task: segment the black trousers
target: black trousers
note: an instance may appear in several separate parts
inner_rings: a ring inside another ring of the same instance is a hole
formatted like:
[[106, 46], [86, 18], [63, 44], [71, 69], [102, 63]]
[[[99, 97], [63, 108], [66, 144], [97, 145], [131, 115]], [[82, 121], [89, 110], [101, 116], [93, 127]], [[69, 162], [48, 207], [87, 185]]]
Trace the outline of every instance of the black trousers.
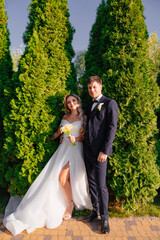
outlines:
[[86, 168], [88, 178], [90, 194], [91, 194], [91, 198], [93, 209], [93, 211], [95, 211], [98, 213], [100, 213], [101, 219], [106, 220], [108, 219], [108, 208], [109, 196], [108, 189], [106, 185], [106, 177], [107, 165], [107, 161], [103, 162], [96, 161], [98, 160], [96, 159], [92, 159], [91, 161], [91, 158], [86, 156], [88, 154], [84, 154], [84, 156]]

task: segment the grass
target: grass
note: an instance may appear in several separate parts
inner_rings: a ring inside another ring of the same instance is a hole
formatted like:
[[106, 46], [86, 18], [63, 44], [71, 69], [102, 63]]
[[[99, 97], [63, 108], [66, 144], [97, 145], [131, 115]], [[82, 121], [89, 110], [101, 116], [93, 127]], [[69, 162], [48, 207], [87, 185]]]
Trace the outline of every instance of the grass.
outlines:
[[160, 217], [160, 191], [157, 196], [155, 198], [153, 203], [148, 203], [144, 205], [141, 205], [137, 210], [133, 211], [129, 211], [123, 210], [123, 209], [120, 203], [110, 203], [109, 210], [109, 216], [112, 217], [124, 218], [133, 216], [134, 217], [142, 217], [147, 216], [152, 217], [150, 216]]
[[[160, 217], [160, 191], [159, 193], [155, 198], [153, 203], [149, 203], [145, 205], [142, 206], [137, 210], [133, 212], [128, 212], [122, 209], [121, 204], [117, 202], [110, 202], [109, 207], [109, 215], [110, 217], [125, 218], [133, 216], [136, 217], [136, 216], [139, 217], [150, 216]], [[5, 190], [0, 189], [0, 213], [4, 214], [5, 208], [6, 206], [10, 196], [9, 195]], [[73, 214], [74, 217], [83, 217], [89, 215], [91, 211], [86, 209], [87, 210], [84, 210], [74, 211]]]
[[[149, 203], [145, 205], [143, 205], [135, 211], [134, 212], [130, 212], [123, 210], [121, 204], [117, 202], [110, 202], [109, 207], [109, 216], [112, 217], [122, 218], [133, 217], [145, 217], [143, 216], [152, 217], [160, 217], [160, 191], [159, 193], [155, 198], [153, 203]], [[75, 211], [73, 212], [73, 216], [78, 217], [82, 216], [86, 216], [90, 214], [91, 211], [89, 210], [85, 210], [81, 211]]]
[[160, 204], [158, 205], [154, 203], [147, 203], [149, 204], [142, 205], [135, 211], [131, 212], [123, 210], [121, 207], [115, 205], [110, 207], [109, 208], [109, 216], [112, 217], [124, 218], [131, 217], [142, 217], [146, 216], [149, 217], [153, 216], [156, 217], [160, 217]]

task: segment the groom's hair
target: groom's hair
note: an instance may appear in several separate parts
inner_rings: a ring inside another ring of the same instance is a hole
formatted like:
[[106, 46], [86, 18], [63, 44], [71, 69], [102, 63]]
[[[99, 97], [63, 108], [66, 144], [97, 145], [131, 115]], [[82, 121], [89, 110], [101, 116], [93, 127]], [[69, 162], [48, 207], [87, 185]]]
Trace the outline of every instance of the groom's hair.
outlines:
[[102, 85], [102, 79], [101, 81], [100, 77], [96, 76], [91, 76], [87, 81], [87, 85], [90, 84], [95, 81], [98, 83]]

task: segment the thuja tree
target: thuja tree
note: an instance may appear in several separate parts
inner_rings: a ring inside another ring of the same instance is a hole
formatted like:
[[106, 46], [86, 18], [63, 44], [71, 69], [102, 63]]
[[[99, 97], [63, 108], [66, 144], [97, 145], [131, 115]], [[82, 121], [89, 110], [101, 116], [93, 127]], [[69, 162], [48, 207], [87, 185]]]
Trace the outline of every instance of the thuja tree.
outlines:
[[[62, 5], [63, 3], [66, 7], [67, 5], [67, 0], [62, 0], [60, 1], [56, 0], [52, 4], [53, 0], [47, 1], [51, 5], [53, 6], [51, 8], [47, 10], [47, 4], [45, 0], [32, 0], [31, 5], [29, 19], [30, 17], [30, 22], [27, 27], [27, 29], [24, 35], [24, 43], [28, 43], [29, 40], [33, 33], [33, 30], [37, 24], [38, 25], [40, 30], [41, 26], [45, 24], [44, 35], [44, 37], [41, 36], [42, 39], [43, 37], [43, 41], [46, 41], [46, 46], [50, 39], [51, 35], [54, 35], [55, 40], [53, 44], [49, 43], [51, 44], [53, 49], [55, 43], [56, 45], [56, 41], [59, 42], [59, 49], [60, 47], [60, 42], [65, 42], [65, 45], [61, 45], [63, 49], [64, 47], [67, 58], [70, 62], [71, 67], [70, 73], [66, 81], [66, 87], [69, 91], [74, 92], [78, 91], [77, 90], [76, 81], [76, 74], [75, 70], [74, 65], [72, 62], [72, 58], [74, 57], [75, 53], [71, 44], [75, 30], [74, 29], [71, 25], [69, 21], [69, 13], [68, 9], [63, 9]], [[55, 20], [52, 24], [53, 29], [46, 26], [46, 25], [50, 23], [48, 22], [49, 20], [51, 24], [52, 19], [55, 15], [56, 19]], [[65, 32], [64, 29], [60, 29], [60, 25], [62, 21], [65, 21]], [[50, 11], [50, 16], [49, 16], [47, 11]], [[59, 28], [59, 33], [55, 31]], [[50, 37], [47, 37], [49, 33]], [[55, 53], [55, 59], [56, 57], [56, 51]], [[58, 40], [59, 36], [61, 38]], [[60, 23], [58, 24], [59, 19]], [[57, 24], [57, 27], [54, 25]], [[45, 6], [46, 10], [44, 8]], [[58, 18], [56, 16], [57, 14]]]
[[6, 174], [6, 180], [11, 180], [9, 189], [12, 195], [16, 194], [23, 195], [29, 186], [42, 169], [55, 150], [59, 141], [49, 142], [47, 140], [59, 126], [63, 111], [63, 99], [66, 92], [66, 83], [70, 77], [71, 73], [71, 51], [68, 50], [68, 45], [71, 38], [72, 30], [68, 28], [69, 24], [68, 15], [67, 0], [59, 0], [55, 1], [47, 0], [33, 0], [30, 6], [29, 23], [26, 31], [24, 35], [24, 40], [27, 45], [25, 52], [20, 61], [18, 73], [19, 75], [20, 86], [16, 90], [16, 98], [11, 102], [12, 110], [8, 124], [8, 136], [6, 140], [5, 148], [10, 159], [10, 167]]
[[[4, 124], [3, 122], [5, 118], [8, 114], [10, 110], [10, 108], [9, 104], [14, 90], [13, 91], [14, 86], [12, 82], [12, 62], [9, 48], [10, 44], [9, 37], [9, 33], [7, 27], [7, 17], [6, 13], [4, 9], [4, 0], [0, 0], [0, 132], [1, 130], [0, 139], [0, 158], [2, 158], [1, 154], [5, 136]], [[0, 161], [0, 184], [1, 186], [5, 186], [4, 176], [5, 170], [7, 166], [6, 166], [5, 162]]]
[[110, 168], [110, 184], [112, 189], [115, 193], [118, 200], [123, 200], [126, 208], [132, 209], [136, 209], [140, 204], [152, 201], [157, 193], [157, 190], [160, 185], [160, 179], [159, 170], [156, 162], [157, 156], [156, 141], [155, 137], [157, 132], [157, 120], [155, 112], [159, 102], [159, 89], [154, 78], [153, 66], [148, 53], [148, 36], [146, 26], [144, 22], [143, 11], [143, 6], [141, 0], [108, 0], [106, 7], [106, 23], [103, 29], [102, 38], [103, 68], [104, 94], [115, 99], [118, 103], [119, 111], [118, 130], [114, 145], [114, 153], [113, 158], [109, 160]]
[[[150, 58], [153, 63], [153, 69], [155, 77], [155, 81], [156, 80], [159, 87], [160, 89], [160, 43], [156, 34], [154, 33], [153, 33], [149, 36], [148, 40], [149, 50], [149, 56]], [[157, 119], [157, 126], [159, 131], [158, 134], [157, 143], [157, 147], [159, 154], [159, 158], [157, 160], [158, 165], [160, 166], [160, 104], [159, 107], [156, 111]]]
[[[158, 119], [158, 123], [159, 135], [159, 142], [160, 140], [160, 105], [159, 108], [157, 112]], [[160, 89], [160, 73], [158, 73], [157, 78], [157, 82]]]
[[[157, 144], [158, 148], [158, 153], [159, 153], [158, 157], [157, 161], [158, 160], [157, 162], [160, 168], [160, 105], [159, 103], [159, 107], [156, 112], [157, 116], [157, 120], [158, 134]], [[160, 73], [158, 73], [157, 78], [157, 83], [159, 87], [160, 90]], [[160, 71], [160, 68], [159, 69]]]
[[[106, 18], [105, 14], [106, 14], [105, 10], [106, 2], [107, 1], [103, 0], [102, 1], [98, 8], [97, 9], [97, 14], [95, 22], [92, 27], [90, 34], [90, 37], [88, 49], [85, 56], [85, 73], [82, 79], [82, 87], [83, 85], [82, 94], [82, 99], [84, 104], [84, 108], [86, 106], [89, 99], [89, 98], [86, 81], [90, 76], [97, 75], [101, 77], [103, 72], [102, 67], [103, 63], [102, 62], [102, 58], [103, 52], [102, 54], [101, 43], [102, 29], [105, 23], [105, 18]], [[88, 95], [88, 99], [87, 97]]]
[[[74, 66], [74, 62], [73, 64], [72, 59], [75, 55], [75, 53], [71, 44], [71, 43], [73, 39], [73, 35], [75, 31], [73, 27], [71, 25], [69, 21], [68, 21], [67, 25], [68, 31], [68, 38], [66, 42], [65, 47], [67, 54], [68, 59], [69, 59], [71, 66], [71, 73], [67, 79], [66, 84], [67, 91], [68, 90], [72, 93], [78, 94], [77, 93], [77, 77], [76, 70]], [[68, 12], [67, 17], [69, 17], [69, 13]]]

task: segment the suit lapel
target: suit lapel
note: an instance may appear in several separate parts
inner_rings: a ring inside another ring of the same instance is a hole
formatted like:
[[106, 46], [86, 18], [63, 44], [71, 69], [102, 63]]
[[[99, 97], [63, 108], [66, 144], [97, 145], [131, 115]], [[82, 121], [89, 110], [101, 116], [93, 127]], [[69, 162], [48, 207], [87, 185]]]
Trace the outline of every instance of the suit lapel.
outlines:
[[90, 106], [90, 111], [89, 120], [95, 115], [96, 111], [99, 111], [97, 108], [99, 104], [105, 102], [105, 98], [106, 97], [102, 96], [97, 104], [93, 110], [91, 112], [91, 108]]

